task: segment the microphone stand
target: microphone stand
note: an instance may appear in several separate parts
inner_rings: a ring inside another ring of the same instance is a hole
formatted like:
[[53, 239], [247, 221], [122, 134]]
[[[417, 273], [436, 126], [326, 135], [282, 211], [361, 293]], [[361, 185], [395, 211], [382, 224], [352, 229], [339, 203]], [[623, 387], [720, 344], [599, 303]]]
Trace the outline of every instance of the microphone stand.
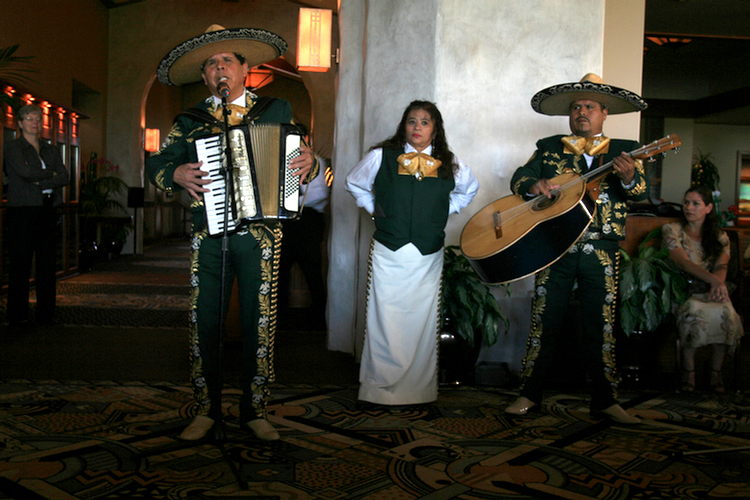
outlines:
[[[225, 190], [221, 255], [219, 308], [220, 312], [218, 348], [218, 370], [216, 382], [217, 393], [212, 395], [212, 410], [216, 413], [211, 415], [215, 422], [206, 437], [196, 441], [189, 445], [177, 444], [158, 446], [142, 452], [137, 456], [144, 458], [198, 446], [207, 442], [216, 446], [220, 451], [242, 490], [248, 490], [248, 483], [241, 476], [237, 466], [229, 455], [224, 445], [227, 440], [226, 435], [226, 429], [221, 408], [223, 379], [223, 340], [225, 324], [224, 307], [225, 302], [226, 268], [228, 248], [228, 236], [229, 210], [233, 208], [230, 204], [234, 192], [233, 179], [233, 168], [229, 135], [229, 128], [228, 117], [230, 112], [227, 108], [227, 98], [229, 94], [229, 88], [224, 84], [218, 88], [222, 98], [224, 125], [223, 147], [225, 152], [226, 164], [219, 169], [225, 180]], [[170, 428], [152, 433], [154, 437], [171, 434]]]
[[224, 445], [226, 441], [226, 431], [221, 404], [223, 383], [223, 359], [225, 319], [226, 272], [229, 232], [228, 234], [229, 212], [234, 209], [230, 202], [234, 195], [233, 172], [233, 162], [229, 134], [229, 118], [230, 111], [227, 104], [227, 99], [230, 90], [226, 84], [220, 85], [216, 88], [220, 91], [223, 110], [224, 130], [223, 145], [227, 164], [220, 169], [225, 181], [225, 189], [221, 254], [219, 306], [220, 316], [218, 337], [218, 369], [216, 385], [218, 391], [213, 397], [211, 404], [215, 414], [215, 421], [211, 431], [210, 441], [218, 447], [243, 491], [248, 489], [248, 484], [241, 476], [234, 462], [229, 455]]

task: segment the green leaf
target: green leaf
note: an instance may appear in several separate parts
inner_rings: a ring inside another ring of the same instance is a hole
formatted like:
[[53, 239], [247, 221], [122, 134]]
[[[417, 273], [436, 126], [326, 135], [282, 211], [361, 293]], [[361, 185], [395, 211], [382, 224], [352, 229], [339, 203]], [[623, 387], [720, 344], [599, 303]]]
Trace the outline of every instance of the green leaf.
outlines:
[[633, 270], [635, 277], [635, 285], [640, 291], [645, 292], [653, 285], [655, 274], [653, 266], [645, 259], [639, 259], [632, 262]]
[[[509, 326], [509, 321], [502, 313], [500, 306], [492, 291], [499, 286], [482, 283], [466, 257], [460, 253], [458, 246], [453, 245], [445, 247], [443, 271], [442, 313], [455, 327], [456, 333], [472, 344], [474, 340], [474, 332], [481, 330], [485, 342], [489, 345], [496, 343], [499, 333], [499, 322], [503, 321], [508, 332]], [[510, 296], [510, 289], [506, 284], [505, 289], [507, 295]]]

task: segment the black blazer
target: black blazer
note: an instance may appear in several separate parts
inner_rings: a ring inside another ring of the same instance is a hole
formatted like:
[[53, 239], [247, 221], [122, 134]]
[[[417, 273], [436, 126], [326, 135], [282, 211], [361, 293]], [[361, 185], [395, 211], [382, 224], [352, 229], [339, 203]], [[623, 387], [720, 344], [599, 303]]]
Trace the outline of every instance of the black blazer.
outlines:
[[[8, 182], [7, 201], [7, 206], [21, 207], [28, 206], [43, 206], [43, 190], [54, 189], [53, 205], [57, 206], [62, 203], [62, 196], [59, 188], [67, 186], [69, 177], [68, 172], [64, 165], [57, 148], [40, 140], [40, 151], [38, 156], [34, 147], [22, 136], [4, 145], [4, 171]], [[42, 168], [42, 159], [46, 168]]]

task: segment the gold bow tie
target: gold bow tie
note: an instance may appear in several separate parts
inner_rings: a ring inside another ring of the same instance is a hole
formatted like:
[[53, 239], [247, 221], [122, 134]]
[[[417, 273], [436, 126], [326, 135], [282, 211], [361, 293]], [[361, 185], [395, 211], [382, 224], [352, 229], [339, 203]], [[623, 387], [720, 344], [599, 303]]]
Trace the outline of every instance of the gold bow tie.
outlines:
[[[234, 126], [240, 124], [247, 113], [248, 112], [248, 108], [234, 104], [229, 103], [227, 107], [230, 111], [228, 118], [228, 122], [230, 126]], [[212, 114], [216, 119], [223, 122], [224, 118], [223, 113], [223, 106], [220, 105]]]
[[420, 182], [425, 177], [437, 177], [437, 169], [441, 166], [441, 161], [434, 158], [429, 155], [422, 153], [413, 152], [411, 153], [405, 153], [399, 156], [397, 160], [399, 167], [398, 171], [399, 175], [415, 175]]
[[562, 141], [565, 146], [565, 153], [579, 155], [585, 153], [591, 156], [595, 156], [599, 154], [604, 154], [608, 152], [608, 150], [610, 139], [604, 136], [587, 137], [569, 136], [562, 138]]

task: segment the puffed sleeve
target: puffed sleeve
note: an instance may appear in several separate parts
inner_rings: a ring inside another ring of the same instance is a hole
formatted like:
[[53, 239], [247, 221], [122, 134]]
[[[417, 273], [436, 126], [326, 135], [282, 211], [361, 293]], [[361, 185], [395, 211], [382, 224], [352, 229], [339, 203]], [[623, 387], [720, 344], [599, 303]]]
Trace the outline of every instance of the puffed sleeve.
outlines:
[[675, 222], [676, 223], [669, 223], [662, 226], [662, 246], [670, 251], [674, 249], [682, 246], [680, 234], [681, 232], [681, 228], [679, 223]]
[[722, 252], [723, 253], [731, 256], [731, 252], [730, 241], [728, 236], [725, 231], [721, 231], [719, 235], [719, 241], [721, 244], [723, 249]]
[[455, 176], [455, 187], [450, 194], [450, 209], [449, 214], [454, 213], [459, 213], [461, 209], [465, 208], [472, 201], [479, 189], [479, 183], [468, 165], [463, 162], [460, 158], [454, 156], [459, 166]]
[[347, 190], [355, 199], [358, 207], [364, 208], [368, 213], [373, 214], [375, 209], [375, 196], [373, 190], [373, 184], [382, 163], [383, 150], [380, 148], [369, 151], [363, 158], [350, 172], [347, 176], [345, 184]]

